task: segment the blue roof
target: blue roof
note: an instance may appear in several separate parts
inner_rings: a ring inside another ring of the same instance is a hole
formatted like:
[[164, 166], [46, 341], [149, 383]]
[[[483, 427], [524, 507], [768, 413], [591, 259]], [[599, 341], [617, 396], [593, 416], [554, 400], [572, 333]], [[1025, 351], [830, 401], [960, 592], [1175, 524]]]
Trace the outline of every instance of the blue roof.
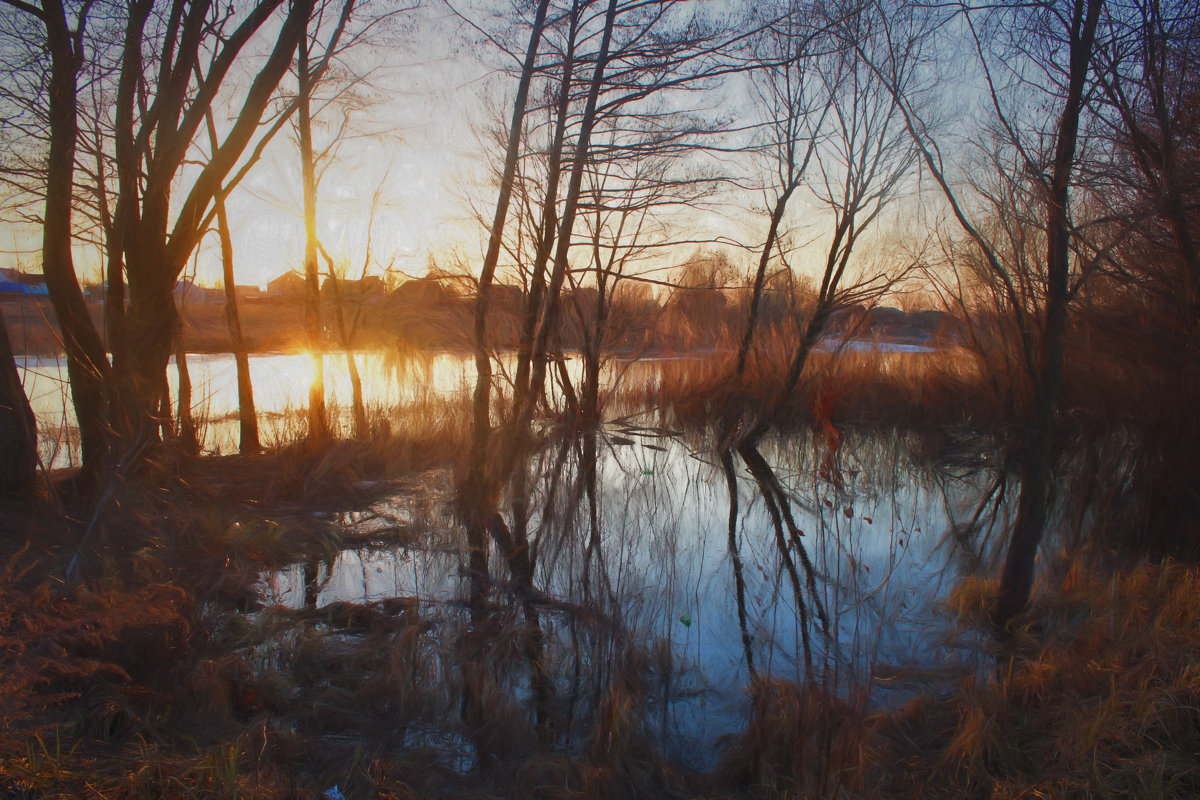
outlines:
[[48, 291], [47, 286], [43, 283], [29, 284], [10, 281], [0, 281], [0, 293], [31, 295], [42, 296], [48, 296]]

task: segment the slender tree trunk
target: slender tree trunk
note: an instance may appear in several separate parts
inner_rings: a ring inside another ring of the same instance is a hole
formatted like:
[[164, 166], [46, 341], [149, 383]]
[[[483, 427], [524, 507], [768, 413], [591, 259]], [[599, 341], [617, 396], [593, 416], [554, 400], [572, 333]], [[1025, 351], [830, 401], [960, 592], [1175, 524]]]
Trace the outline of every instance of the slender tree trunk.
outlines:
[[559, 85], [554, 133], [548, 156], [547, 175], [535, 259], [525, 313], [522, 323], [518, 347], [518, 360], [514, 388], [514, 408], [520, 407], [529, 389], [533, 341], [544, 298], [546, 285], [545, 272], [553, 249], [557, 226], [557, 212], [558, 190], [561, 177], [564, 143], [570, 103], [570, 91], [574, 74], [579, 4], [575, 2], [572, 7], [566, 48]]
[[548, 6], [548, 0], [540, 0], [532, 27], [516, 95], [509, 130], [500, 188], [486, 252], [478, 283], [474, 323], [474, 336], [477, 379], [473, 400], [474, 434], [472, 445], [472, 465], [481, 467], [486, 457], [487, 439], [491, 429], [490, 420], [491, 362], [486, 340], [488, 303], [497, 265], [515, 177], [529, 88], [532, 79]]
[[1047, 281], [1045, 327], [1032, 423], [1033, 442], [1023, 459], [1018, 510], [1002, 574], [996, 611], [997, 621], [1003, 627], [1027, 606], [1031, 593], [1038, 547], [1043, 536], [1051, 504], [1056, 446], [1058, 402], [1061, 388], [1067, 316], [1069, 261], [1069, 187], [1074, 164], [1085, 85], [1090, 67], [1097, 24], [1103, 0], [1076, 0], [1072, 23], [1068, 93], [1060, 119], [1047, 206]]
[[[222, 263], [222, 276], [225, 304], [225, 315], [235, 361], [239, 403], [239, 452], [244, 454], [255, 453], [261, 449], [248, 357], [248, 352], [240, 320], [234, 270], [234, 255], [230, 228], [226, 210], [224, 192], [217, 191], [214, 200]], [[211, 110], [205, 116], [211, 146], [215, 149], [219, 144]]]
[[62, 2], [47, 0], [43, 5], [42, 19], [46, 28], [51, 61], [49, 93], [49, 137], [42, 253], [43, 272], [67, 355], [68, 371], [80, 434], [84, 479], [86, 484], [95, 486], [106, 464], [109, 444], [106, 388], [109, 366], [101, 338], [91, 319], [76, 276], [71, 248], [73, 238], [71, 224], [74, 164], [78, 130], [76, 77], [82, 60], [81, 44], [68, 29]]
[[305, 297], [304, 312], [306, 333], [314, 364], [313, 380], [309, 391], [308, 436], [310, 443], [319, 444], [325, 442], [330, 437], [324, 395], [324, 345], [322, 336], [316, 219], [317, 192], [311, 126], [311, 112], [312, 78], [309, 67], [307, 35], [301, 37], [297, 59], [297, 69], [299, 80], [298, 134], [302, 169], [304, 211], [306, 239], [305, 246]]
[[178, 379], [178, 391], [176, 420], [177, 424], [176, 428], [178, 440], [183, 451], [191, 455], [199, 454], [199, 442], [191, 409], [192, 403], [192, 387], [186, 353], [181, 338], [177, 338], [175, 350], [176, 367]]
[[346, 324], [344, 309], [344, 297], [340, 280], [334, 272], [332, 261], [329, 261], [329, 274], [328, 279], [333, 295], [335, 320], [338, 331], [340, 345], [344, 352], [351, 385], [352, 393], [353, 436], [360, 439], [367, 436], [368, 426], [362, 391], [361, 379], [352, 349], [353, 338]]
[[21, 383], [5, 322], [0, 316], [0, 499], [22, 499], [32, 491], [36, 475], [37, 455], [36, 421]]
[[739, 345], [736, 362], [735, 375], [739, 385], [744, 374], [748, 356], [758, 318], [766, 271], [778, 234], [778, 230], [787, 207], [788, 202], [797, 185], [793, 184], [786, 187], [776, 200], [772, 213], [766, 239], [762, 249], [756, 271], [746, 329]]
[[470, 575], [469, 603], [473, 617], [477, 620], [482, 616], [489, 578], [487, 532], [487, 522], [492, 512], [497, 492], [488, 473], [488, 452], [492, 429], [490, 417], [492, 369], [486, 334], [489, 295], [498, 259], [515, 177], [529, 88], [534, 72], [549, 1], [540, 0], [531, 31], [513, 108], [500, 187], [487, 249], [478, 281], [473, 333], [477, 379], [473, 397], [473, 434], [463, 496], [468, 540], [468, 567]]
[[223, 200], [218, 200], [217, 213], [219, 234], [221, 242], [225, 314], [235, 360], [239, 403], [239, 452], [246, 454], [258, 452], [261, 448], [247, 346], [241, 325], [233, 266], [232, 242]]
[[531, 373], [529, 390], [515, 416], [511, 446], [519, 453], [523, 448], [521, 443], [528, 434], [528, 427], [532, 419], [533, 409], [544, 388], [547, 358], [547, 346], [558, 322], [559, 300], [567, 271], [568, 261], [584, 172], [596, 118], [596, 111], [609, 56], [609, 51], [617, 13], [617, 0], [609, 0], [600, 46], [590, 83], [584, 110], [580, 122], [580, 131], [573, 152], [567, 191], [557, 233], [554, 266], [541, 312], [531, 353]]

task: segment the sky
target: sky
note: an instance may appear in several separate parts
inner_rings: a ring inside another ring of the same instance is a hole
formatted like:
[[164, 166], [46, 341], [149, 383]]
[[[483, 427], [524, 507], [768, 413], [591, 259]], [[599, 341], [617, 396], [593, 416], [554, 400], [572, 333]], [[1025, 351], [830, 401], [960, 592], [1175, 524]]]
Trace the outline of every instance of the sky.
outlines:
[[[481, 142], [484, 129], [509, 114], [516, 79], [497, 70], [505, 57], [444, 3], [432, 2], [400, 15], [372, 41], [346, 54], [346, 71], [367, 77], [354, 91], [369, 101], [353, 113], [347, 136], [322, 177], [318, 209], [318, 236], [348, 277], [357, 277], [363, 267], [368, 233], [371, 240], [371, 275], [389, 267], [397, 277], [422, 275], [433, 260], [442, 266], [478, 263], [486, 234], [473, 209], [490, 218], [495, 196]], [[293, 131], [285, 129], [269, 147], [263, 159], [228, 198], [238, 283], [263, 286], [284, 272], [303, 269], [304, 238], [299, 157]], [[698, 240], [719, 236], [753, 244], [764, 235], [769, 197], [760, 191], [727, 192], [724, 206], [691, 210], [680, 218], [682, 237]], [[793, 202], [794, 241], [818, 244], [794, 255], [793, 263], [802, 268], [822, 259], [820, 211], [810, 196], [801, 194]], [[0, 266], [36, 268], [41, 232], [32, 226], [0, 225]], [[216, 233], [205, 237], [185, 275], [205, 284], [219, 285], [221, 271]], [[710, 113], [730, 112], [720, 104], [746, 101], [745, 87], [735, 78], [705, 101]], [[85, 282], [98, 281], [101, 259], [95, 245], [76, 248], [77, 266]], [[494, 0], [477, 0], [476, 7], [459, 6], [465, 16], [493, 28]], [[330, 107], [314, 120], [318, 147], [340, 121], [340, 110]], [[883, 223], [877, 240], [886, 242], [903, 237], [904, 221], [895, 217]], [[752, 249], [731, 250], [735, 263], [746, 267], [753, 259]], [[234, 77], [235, 86], [248, 80], [249, 73]], [[195, 160], [202, 161], [206, 152], [198, 145]]]
[[[397, 18], [398, 25], [382, 31], [376, 41], [346, 55], [347, 68], [367, 76], [359, 91], [377, 100], [354, 113], [346, 140], [325, 173], [319, 190], [318, 235], [334, 259], [345, 262], [354, 277], [362, 267], [373, 194], [383, 184], [373, 234], [372, 272], [388, 264], [406, 274], [423, 274], [430, 255], [443, 259], [446, 253], [478, 250], [479, 227], [469, 223], [466, 198], [482, 167], [473, 151], [481, 98], [502, 90], [502, 79], [459, 32], [463, 26], [444, 5], [430, 4]], [[304, 237], [299, 155], [293, 130], [283, 130], [228, 200], [238, 283], [262, 285], [288, 270], [303, 268]], [[37, 271], [41, 238], [37, 225], [0, 222], [0, 266]], [[204, 239], [185, 275], [194, 273], [199, 282], [218, 285], [221, 272], [216, 232]], [[76, 268], [85, 282], [99, 281], [101, 258], [96, 246], [76, 245]], [[343, 115], [331, 107], [313, 121], [318, 147]], [[207, 152], [200, 145], [193, 150], [199, 159]]]
[[[472, 153], [479, 95], [492, 92], [500, 79], [453, 33], [456, 21], [443, 6], [411, 11], [395, 45], [366, 47], [354, 56], [353, 68], [369, 75], [362, 93], [377, 99], [353, 114], [346, 138], [320, 179], [317, 234], [335, 261], [343, 262], [352, 278], [362, 269], [374, 195], [380, 193], [372, 234], [372, 273], [389, 265], [407, 275], [423, 274], [430, 255], [443, 258], [446, 252], [478, 249], [478, 228], [467, 219], [466, 195], [480, 167]], [[240, 282], [264, 284], [285, 271], [303, 268], [304, 237], [299, 156], [293, 135], [281, 139], [231, 198], [230, 218], [236, 221], [235, 244]], [[314, 122], [317, 147], [327, 141], [343, 116], [338, 108], [328, 108]], [[214, 283], [219, 277], [219, 257], [213, 240], [201, 255], [199, 278]]]

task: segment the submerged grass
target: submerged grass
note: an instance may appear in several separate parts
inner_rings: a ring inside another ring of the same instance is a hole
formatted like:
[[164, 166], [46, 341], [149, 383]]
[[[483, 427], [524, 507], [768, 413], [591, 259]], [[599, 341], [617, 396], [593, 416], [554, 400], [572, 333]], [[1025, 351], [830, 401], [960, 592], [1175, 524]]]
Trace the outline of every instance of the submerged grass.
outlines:
[[633, 387], [619, 398], [628, 404], [671, 409], [680, 424], [702, 428], [731, 408], [741, 409], [745, 419], [790, 429], [816, 424], [862, 423], [898, 428], [968, 425], [985, 430], [1011, 425], [1019, 413], [1010, 396], [984, 378], [985, 366], [977, 355], [958, 347], [926, 353], [900, 353], [845, 351], [813, 351], [798, 386], [785, 398], [782, 387], [788, 353], [780, 351], [751, 362], [741, 381], [733, 380], [734, 364], [732, 354], [716, 355], [699, 362], [683, 360], [662, 366], [660, 380], [652, 385]]

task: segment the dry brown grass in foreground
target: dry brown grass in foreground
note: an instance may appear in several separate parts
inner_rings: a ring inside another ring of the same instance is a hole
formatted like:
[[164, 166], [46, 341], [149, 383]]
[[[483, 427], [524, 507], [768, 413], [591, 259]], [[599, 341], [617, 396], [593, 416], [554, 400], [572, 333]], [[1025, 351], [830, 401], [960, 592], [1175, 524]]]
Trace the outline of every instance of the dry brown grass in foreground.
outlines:
[[[498, 620], [490, 645], [419, 606], [327, 608], [313, 613], [275, 613], [232, 624], [197, 593], [175, 582], [66, 584], [54, 580], [56, 548], [9, 550], [0, 584], [0, 668], [6, 677], [0, 699], [0, 790], [13, 797], [313, 797], [337, 783], [348, 797], [842, 797], [846, 798], [1195, 797], [1200, 787], [1200, 567], [1147, 565], [1108, 575], [1076, 566], [1040, 594], [1023, 627], [995, 650], [995, 662], [971, 677], [896, 708], [868, 712], [861, 704], [832, 697], [818, 686], [761, 679], [749, 687], [746, 728], [726, 743], [720, 769], [703, 776], [674, 765], [654, 741], [646, 684], [648, 658], [633, 647], [613, 666], [584, 735], [573, 743], [540, 739], [521, 701], [519, 648], [496, 645], [520, 636], [520, 622]], [[990, 586], [968, 581], [957, 589], [950, 605], [967, 627], [987, 629]], [[479, 704], [464, 716], [461, 696], [468, 683]], [[256, 543], [226, 537], [221, 546], [233, 551]], [[368, 616], [386, 622], [358, 630]]]
[[[1200, 568], [1168, 564], [1140, 567], [1107, 577], [1076, 563], [1060, 586], [1039, 596], [1025, 624], [998, 653], [995, 670], [966, 680], [945, 697], [919, 697], [900, 710], [882, 715], [875, 726], [880, 752], [883, 796], [1013, 798], [1026, 797], [1083, 798], [1187, 798], [1200, 796]], [[990, 586], [968, 581], [957, 589], [951, 604], [968, 625], [986, 626]]]

